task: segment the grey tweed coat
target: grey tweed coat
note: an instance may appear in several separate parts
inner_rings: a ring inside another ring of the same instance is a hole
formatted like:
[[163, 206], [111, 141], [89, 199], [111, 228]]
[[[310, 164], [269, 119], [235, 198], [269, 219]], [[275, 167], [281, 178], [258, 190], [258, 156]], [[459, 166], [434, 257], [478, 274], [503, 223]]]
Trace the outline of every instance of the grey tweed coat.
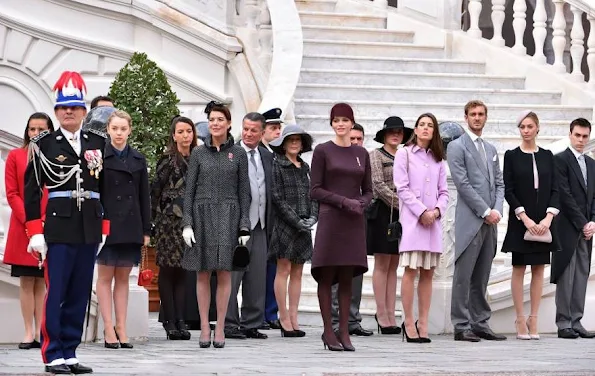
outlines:
[[301, 219], [311, 218], [317, 220], [318, 216], [318, 203], [310, 198], [310, 192], [309, 165], [300, 158], [301, 168], [297, 168], [285, 155], [277, 155], [273, 163], [273, 190], [272, 194], [276, 217], [269, 245], [269, 259], [287, 259], [295, 264], [303, 264], [311, 259], [313, 250], [312, 234], [310, 230], [305, 231], [299, 228], [298, 223]]
[[247, 154], [242, 147], [234, 144], [233, 137], [229, 136], [227, 142], [221, 146], [219, 151], [212, 145], [210, 137], [205, 140], [205, 144], [194, 148], [191, 154], [186, 180], [182, 225], [193, 227], [196, 243], [185, 251], [182, 261], [182, 268], [193, 271], [212, 271], [221, 270], [232, 271], [233, 250], [238, 243], [238, 235], [249, 235], [250, 222], [249, 217], [250, 189]]

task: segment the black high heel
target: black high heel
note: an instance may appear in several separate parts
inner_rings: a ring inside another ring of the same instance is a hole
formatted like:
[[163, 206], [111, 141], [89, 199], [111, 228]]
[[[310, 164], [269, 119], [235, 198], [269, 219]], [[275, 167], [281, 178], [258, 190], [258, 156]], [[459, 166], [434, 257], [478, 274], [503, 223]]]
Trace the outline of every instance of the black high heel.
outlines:
[[338, 345], [328, 344], [324, 336], [324, 334], [322, 334], [321, 337], [325, 351], [328, 348], [329, 351], [343, 351], [344, 349], [342, 345], [340, 344]]
[[186, 329], [186, 325], [184, 321], [185, 320], [177, 320], [176, 323], [176, 327], [178, 330], [180, 334], [181, 338], [181, 340], [190, 340], [191, 336], [191, 333]]
[[409, 337], [406, 331], [405, 327], [405, 323], [403, 322], [401, 326], [402, 332], [402, 341], [405, 341], [405, 337], [407, 341], [407, 342], [414, 343], [421, 343], [421, 341], [419, 337], [417, 338], [413, 338]]
[[116, 335], [116, 337], [119, 343], [121, 348], [130, 349], [131, 349], [134, 347], [131, 343], [127, 342], [121, 342], [118, 334], [116, 330], [116, 327], [114, 327], [114, 331]]
[[[202, 348], [210, 348], [211, 344], [211, 334], [209, 331], [209, 339], [206, 341], [201, 340], [199, 336], [199, 347]], [[202, 335], [202, 331], [201, 329], [201, 333]]]
[[166, 332], [166, 338], [169, 340], [181, 340], [181, 333], [176, 329], [168, 329], [168, 326], [170, 326], [170, 322], [169, 321], [165, 321], [164, 323], [163, 321], [163, 327]]
[[225, 346], [225, 340], [223, 341], [213, 341], [213, 347], [216, 348], [224, 348]]
[[[118, 349], [120, 346], [119, 342], [110, 343], [105, 340], [104, 341], [104, 347], [110, 349]], [[104, 331], [104, 339], [105, 337], [105, 329]], [[117, 337], [117, 334], [116, 335]]]
[[[294, 330], [285, 330], [282, 325], [281, 323], [280, 326], [281, 337], [299, 337], [298, 333]], [[304, 335], [305, 337], [305, 333], [304, 331]]]
[[421, 335], [419, 333], [418, 325], [418, 321], [416, 321], [415, 324], [416, 329], [419, 337], [420, 343], [430, 343], [432, 342], [430, 338], [428, 337], [421, 337]]
[[384, 334], [388, 335], [393, 334], [400, 334], [401, 331], [399, 327], [395, 326], [391, 326], [383, 327], [380, 324], [378, 319], [377, 314], [374, 315], [375, 319], [377, 323], [378, 329], [378, 333], [380, 334]]

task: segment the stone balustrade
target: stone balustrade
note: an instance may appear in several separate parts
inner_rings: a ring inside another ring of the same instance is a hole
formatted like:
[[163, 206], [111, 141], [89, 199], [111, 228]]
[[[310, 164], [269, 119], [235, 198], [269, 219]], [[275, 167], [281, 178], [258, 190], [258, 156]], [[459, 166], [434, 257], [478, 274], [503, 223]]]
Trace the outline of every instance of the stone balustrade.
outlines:
[[[528, 50], [528, 43], [534, 52], [532, 58], [535, 63], [543, 65], [550, 63], [557, 73], [570, 73], [572, 80], [579, 83], [587, 81], [588, 89], [595, 89], [595, 68], [595, 30], [595, 6], [586, 1], [576, 0], [514, 0], [512, 7], [512, 26], [514, 34], [512, 42], [505, 40], [504, 26], [510, 21], [507, 17], [506, 7], [509, 2], [505, 0], [492, 0], [491, 17], [493, 33], [490, 40], [494, 45], [503, 47], [507, 44], [512, 46], [512, 51], [516, 54], [522, 56], [526, 55]], [[484, 6], [482, 0], [469, 0], [466, 9], [469, 19], [468, 35], [474, 38], [481, 38], [485, 35], [480, 24], [480, 17]], [[530, 10], [534, 11], [530, 18]]]

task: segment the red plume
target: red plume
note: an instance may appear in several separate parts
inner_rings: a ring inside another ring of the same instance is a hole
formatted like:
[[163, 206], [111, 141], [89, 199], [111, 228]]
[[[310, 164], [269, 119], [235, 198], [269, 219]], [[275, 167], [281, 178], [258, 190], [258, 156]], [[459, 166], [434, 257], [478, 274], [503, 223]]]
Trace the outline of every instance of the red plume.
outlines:
[[53, 88], [54, 91], [58, 90], [62, 90], [64, 87], [68, 85], [69, 81], [71, 82], [72, 86], [78, 89], [83, 93], [86, 93], [86, 85], [82, 77], [78, 72], [68, 71], [64, 71], [58, 80], [55, 84]]

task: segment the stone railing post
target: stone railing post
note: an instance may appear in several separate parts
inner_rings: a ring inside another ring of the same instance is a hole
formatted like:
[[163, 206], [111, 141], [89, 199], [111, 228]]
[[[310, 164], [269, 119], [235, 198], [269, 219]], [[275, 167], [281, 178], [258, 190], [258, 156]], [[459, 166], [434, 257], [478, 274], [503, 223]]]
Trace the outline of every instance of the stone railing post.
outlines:
[[442, 217], [443, 235], [443, 250], [438, 267], [436, 268], [433, 283], [433, 288], [432, 301], [429, 318], [429, 331], [434, 334], [443, 333], [452, 333], [452, 326], [450, 316], [452, 282], [454, 273], [455, 255], [455, 213], [457, 198], [457, 191], [453, 181], [449, 173], [448, 180], [449, 201], [445, 215]]

